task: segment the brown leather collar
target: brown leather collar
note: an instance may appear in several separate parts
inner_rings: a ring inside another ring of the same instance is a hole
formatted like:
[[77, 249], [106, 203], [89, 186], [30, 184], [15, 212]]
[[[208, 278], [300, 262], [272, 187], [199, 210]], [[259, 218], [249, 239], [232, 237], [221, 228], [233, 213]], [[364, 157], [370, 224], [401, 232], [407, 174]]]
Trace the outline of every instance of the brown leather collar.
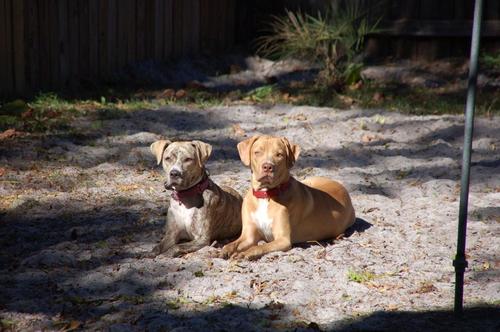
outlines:
[[258, 190], [252, 189], [252, 190], [254, 197], [261, 199], [268, 199], [273, 198], [288, 190], [290, 186], [290, 179], [286, 182], [285, 182], [274, 188], [270, 189], [266, 190], [268, 191]]
[[188, 197], [194, 196], [198, 194], [202, 194], [209, 186], [209, 179], [208, 174], [205, 174], [201, 181], [192, 187], [189, 188], [181, 191], [175, 191], [177, 190], [172, 191], [171, 196], [174, 200], [179, 202], [181, 204], [183, 199], [187, 198]]

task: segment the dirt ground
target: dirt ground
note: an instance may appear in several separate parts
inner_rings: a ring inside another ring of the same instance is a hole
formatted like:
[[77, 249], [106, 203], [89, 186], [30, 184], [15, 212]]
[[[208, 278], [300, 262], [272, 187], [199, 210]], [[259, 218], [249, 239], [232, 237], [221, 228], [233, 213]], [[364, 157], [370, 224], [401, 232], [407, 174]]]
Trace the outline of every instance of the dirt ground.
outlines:
[[[267, 108], [245, 105], [202, 109], [175, 107], [131, 112], [122, 117], [100, 121], [98, 126], [90, 118], [81, 118], [71, 133], [21, 137], [0, 142], [0, 165], [4, 170], [0, 184], [1, 203], [0, 240], [0, 314], [3, 329], [22, 331], [48, 330], [171, 331], [194, 331], [333, 330], [348, 331], [413, 330], [498, 331], [500, 326], [500, 117], [476, 119], [469, 213], [467, 248], [468, 262], [464, 296], [467, 309], [465, 319], [455, 319], [451, 313], [454, 291], [454, 272], [452, 261], [455, 251], [463, 123], [462, 116], [413, 116], [373, 109], [340, 111], [326, 108], [275, 106]], [[163, 176], [148, 148], [150, 143], [162, 137], [179, 140], [200, 139], [212, 144], [214, 150], [208, 165], [212, 179], [219, 184], [232, 186], [242, 194], [249, 188], [250, 172], [240, 162], [235, 148], [238, 141], [258, 133], [285, 136], [302, 147], [302, 154], [292, 172], [299, 180], [312, 175], [324, 175], [340, 181], [350, 190], [358, 219], [344, 239], [297, 246], [287, 252], [270, 254], [257, 261], [228, 261], [212, 257], [221, 247], [217, 244], [180, 258], [140, 259], [139, 254], [149, 251], [160, 238], [170, 196], [163, 188]]]

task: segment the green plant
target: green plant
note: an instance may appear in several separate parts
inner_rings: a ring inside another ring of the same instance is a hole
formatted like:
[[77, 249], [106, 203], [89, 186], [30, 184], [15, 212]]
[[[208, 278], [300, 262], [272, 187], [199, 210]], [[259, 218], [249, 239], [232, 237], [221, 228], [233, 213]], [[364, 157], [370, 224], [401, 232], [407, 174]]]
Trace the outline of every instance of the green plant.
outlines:
[[347, 277], [349, 281], [353, 281], [359, 283], [364, 283], [372, 280], [377, 276], [373, 273], [368, 271], [359, 271], [349, 270], [347, 274]]
[[252, 100], [257, 102], [261, 102], [264, 100], [268, 99], [275, 91], [275, 85], [266, 85], [259, 87], [252, 90], [247, 93], [247, 96]]
[[495, 70], [500, 70], [500, 52], [497, 54], [493, 54], [485, 53], [481, 55], [480, 60], [481, 64], [487, 68]]
[[362, 51], [366, 35], [379, 31], [378, 26], [380, 19], [374, 22], [368, 20], [366, 13], [362, 12], [356, 2], [347, 2], [346, 7], [341, 10], [330, 9], [325, 15], [319, 13], [315, 16], [298, 12], [286, 11], [285, 17], [275, 17], [270, 26], [270, 34], [257, 38], [258, 52], [264, 55], [281, 58], [292, 57], [315, 61], [321, 65], [322, 69], [318, 77], [320, 81], [335, 86], [348, 84], [359, 78], [362, 64], [354, 58]]

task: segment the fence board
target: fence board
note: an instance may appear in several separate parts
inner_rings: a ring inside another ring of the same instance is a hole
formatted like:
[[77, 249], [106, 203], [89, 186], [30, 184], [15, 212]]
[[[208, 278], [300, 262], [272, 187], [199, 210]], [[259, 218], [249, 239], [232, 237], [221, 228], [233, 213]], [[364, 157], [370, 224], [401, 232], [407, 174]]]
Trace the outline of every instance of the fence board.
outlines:
[[99, 23], [98, 34], [99, 32], [98, 41], [98, 69], [98, 78], [106, 78], [108, 74], [107, 57], [107, 37], [108, 29], [107, 31], [108, 15], [108, 6], [109, 6], [107, 1], [99, 1], [98, 18]]
[[199, 4], [198, 0], [182, 0], [182, 54], [191, 55], [199, 51]]
[[216, 23], [215, 28], [216, 26], [216, 30], [215, 32], [217, 36], [216, 47], [217, 51], [220, 51], [224, 49], [225, 45], [226, 32], [224, 20], [226, 19], [227, 11], [226, 5], [227, 1], [228, 0], [218, 0], [217, 3], [218, 12], [220, 16], [220, 18], [215, 21]]
[[79, 17], [80, 31], [79, 41], [80, 45], [79, 68], [79, 74], [80, 78], [89, 79], [90, 61], [90, 39], [89, 16], [89, 0], [79, 0]]
[[98, 77], [98, 70], [99, 48], [99, 42], [98, 44], [99, 36], [99, 19], [98, 15], [99, 1], [101, 0], [90, 0], [89, 3], [89, 72], [92, 77]]
[[137, 21], [136, 22], [136, 54], [138, 60], [144, 60], [146, 57], [146, 25], [146, 2], [140, 0], [136, 2], [136, 6], [135, 8]]
[[11, 65], [8, 61], [8, 55], [10, 49], [11, 51], [11, 46], [7, 44], [7, 37], [8, 35], [7, 26], [10, 22], [8, 20], [10, 16], [7, 9], [7, 1], [11, 0], [0, 0], [0, 97], [12, 92], [9, 90], [13, 87], [13, 83], [9, 74], [9, 70], [11, 69]]
[[210, 52], [212, 43], [210, 37], [211, 39], [210, 27], [211, 29], [210, 22], [210, 11], [211, 7], [209, 1], [210, 0], [200, 0], [200, 39], [201, 39], [200, 43], [201, 53], [206, 54]]
[[183, 49], [183, 22], [182, 24], [183, 16], [183, 0], [173, 0], [173, 13], [176, 13], [173, 17], [173, 37], [174, 35], [173, 44], [173, 56], [178, 57], [182, 55]]
[[166, 59], [172, 56], [173, 52], [173, 41], [174, 37], [173, 26], [173, 0], [164, 0], [164, 10], [163, 19], [164, 23], [163, 30], [163, 58]]
[[51, 88], [58, 88], [60, 81], [60, 55], [60, 51], [58, 33], [60, 29], [58, 25], [58, 0], [49, 0], [46, 9], [46, 16], [48, 20], [48, 40], [45, 42], [49, 43], [50, 67], [50, 80]]
[[15, 18], [13, 22], [13, 38], [14, 58], [14, 76], [15, 90], [18, 92], [23, 92], [25, 89], [25, 49], [24, 18], [24, 0], [17, 0], [12, 2], [13, 7], [12, 8], [13, 17]]
[[136, 23], [135, 0], [125, 0], [122, 5], [124, 9], [125, 22], [127, 22], [126, 28], [127, 50], [126, 55], [127, 53], [126, 63], [134, 63], [136, 60]]
[[42, 89], [50, 88], [52, 84], [51, 79], [51, 70], [50, 43], [48, 43], [50, 33], [49, 28], [49, 18], [47, 17], [48, 13], [49, 1], [47, 0], [39, 0], [38, 16], [39, 28], [38, 27], [39, 44], [38, 65], [40, 69], [40, 79], [39, 84]]
[[234, 0], [229, 0], [227, 3], [227, 9], [225, 23], [226, 38], [225, 39], [225, 49], [230, 47], [234, 44], [235, 40], [235, 15], [236, 5]]
[[80, 52], [79, 33], [79, 27], [78, 2], [74, 0], [68, 0], [69, 22], [69, 28], [68, 33], [70, 52], [69, 51], [71, 72], [70, 81], [70, 85], [72, 89], [75, 89], [76, 87], [79, 75], [79, 56]]
[[69, 28], [68, 15], [68, 0], [59, 0], [58, 3], [57, 13], [58, 19], [58, 29], [57, 33], [59, 46], [58, 60], [59, 64], [59, 71], [58, 86], [62, 88], [67, 87], [68, 81], [70, 75], [69, 52], [69, 45], [68, 32]]
[[113, 71], [118, 67], [118, 62], [116, 57], [118, 45], [118, 31], [117, 24], [118, 26], [117, 11], [117, 0], [108, 0], [108, 21], [107, 38], [108, 42], [107, 47], [107, 69], [108, 76], [111, 76]]
[[164, 31], [164, 27], [162, 23], [162, 19], [164, 6], [164, 1], [160, 0], [154, 0], [154, 39], [153, 43], [154, 47], [154, 59], [158, 61], [163, 60], [163, 49]]

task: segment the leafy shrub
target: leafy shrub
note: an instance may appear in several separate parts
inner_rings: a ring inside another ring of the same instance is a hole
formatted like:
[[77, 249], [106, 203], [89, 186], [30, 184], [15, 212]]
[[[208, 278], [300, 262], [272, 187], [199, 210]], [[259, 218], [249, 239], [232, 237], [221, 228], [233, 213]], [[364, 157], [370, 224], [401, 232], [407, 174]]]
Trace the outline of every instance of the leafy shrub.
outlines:
[[266, 56], [281, 58], [292, 57], [316, 62], [323, 68], [318, 77], [320, 83], [337, 86], [342, 86], [360, 78], [362, 63], [355, 58], [360, 54], [364, 46], [365, 36], [377, 32], [380, 19], [373, 23], [369, 22], [366, 13], [361, 12], [356, 2], [348, 2], [345, 9], [335, 11], [331, 9], [325, 14], [319, 13], [315, 16], [298, 12], [286, 11], [286, 15], [282, 17], [275, 16], [270, 24], [270, 33], [257, 39], [258, 52]]

